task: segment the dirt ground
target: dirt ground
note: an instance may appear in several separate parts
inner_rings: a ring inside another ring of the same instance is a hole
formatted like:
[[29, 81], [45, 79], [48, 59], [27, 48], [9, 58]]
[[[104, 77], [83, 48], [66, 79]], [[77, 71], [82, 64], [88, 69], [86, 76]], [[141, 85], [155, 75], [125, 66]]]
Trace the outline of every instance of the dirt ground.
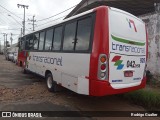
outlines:
[[[33, 74], [23, 74], [22, 69], [23, 68], [19, 67], [10, 61], [6, 61], [4, 57], [5, 56], [0, 55], [0, 111], [146, 111], [145, 109], [140, 106], [135, 105], [120, 97], [116, 95], [100, 97], [95, 97], [80, 95], [66, 89], [62, 91], [56, 93], [52, 93], [48, 92], [44, 79]], [[131, 119], [136, 120], [134, 119], [153, 120], [159, 120], [160, 118], [156, 117], [155, 118], [147, 117], [142, 118], [128, 117], [112, 117], [107, 119], [115, 119], [126, 120]], [[104, 120], [107, 118], [105, 117], [83, 117], [84, 120], [85, 119]], [[54, 119], [70, 119], [72, 118], [59, 118], [55, 117]], [[76, 117], [76, 119], [82, 119], [82, 118]], [[52, 119], [54, 118], [44, 118], [47, 119]], [[119, 112], [115, 112], [115, 114], [117, 113]]]

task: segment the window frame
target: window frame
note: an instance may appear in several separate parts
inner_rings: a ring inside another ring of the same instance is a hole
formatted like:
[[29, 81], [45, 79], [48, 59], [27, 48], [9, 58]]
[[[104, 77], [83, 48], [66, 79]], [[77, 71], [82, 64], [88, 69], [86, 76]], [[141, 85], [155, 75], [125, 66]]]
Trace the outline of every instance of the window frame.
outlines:
[[[34, 49], [34, 45], [33, 47], [33, 51], [38, 51], [39, 47], [39, 39], [38, 42], [37, 49]], [[34, 33], [33, 34], [33, 35], [38, 34], [39, 38], [40, 36], [40, 32], [36, 32]], [[34, 40], [33, 41], [34, 43]]]
[[[82, 52], [85, 51], [83, 52], [88, 51], [89, 51], [91, 46], [90, 45], [91, 41], [93, 40], [90, 38], [94, 35], [92, 35], [93, 29], [93, 23], [92, 25], [93, 21], [92, 16], [85, 16], [87, 17], [77, 20], [77, 24], [76, 35], [76, 39], [75, 46], [74, 50], [78, 52], [78, 51]], [[78, 39], [77, 40], [78, 29], [78, 25], [79, 21], [86, 19], [88, 18], [91, 18], [91, 28], [90, 32], [89, 41], [88, 50], [76, 50], [76, 43]]]
[[[46, 29], [39, 31], [39, 38], [38, 47], [38, 51], [43, 52], [41, 51], [45, 51], [44, 48], [45, 41], [46, 33]], [[43, 45], [43, 49], [41, 50], [39, 50], [40, 36], [43, 31], [44, 33], [44, 38]]]
[[[77, 20], [73, 20], [73, 21], [66, 22], [64, 25], [63, 32], [63, 40], [62, 47], [61, 48], [63, 52], [71, 52], [75, 51], [75, 41], [77, 40], [75, 40], [77, 32]], [[74, 23], [75, 21], [76, 27], [75, 31], [76, 30], [75, 32], [74, 39], [74, 43], [73, 50], [63, 50], [64, 36], [65, 38], [64, 33], [65, 35], [65, 29], [66, 25]]]
[[[54, 27], [49, 27], [51, 28], [48, 28], [44, 30], [45, 32], [44, 44], [43, 51], [48, 52], [52, 51], [53, 43], [54, 31]], [[47, 30], [48, 32], [49, 30], [53, 30], [52, 33], [52, 39], [51, 46], [51, 50], [45, 50], [46, 39], [47, 35], [46, 37], [47, 33]]]
[[[30, 34], [30, 36], [32, 36], [33, 43], [32, 44], [34, 43], [33, 34], [34, 33]], [[33, 49], [33, 45], [30, 49], [31, 51]], [[29, 41], [29, 46], [30, 44], [30, 39]]]
[[[54, 27], [53, 33], [52, 44], [52, 50], [50, 51], [55, 52], [62, 52], [62, 42], [64, 34], [64, 24], [59, 24], [55, 26]], [[60, 50], [53, 50], [54, 36], [55, 35], [54, 32], [55, 34], [55, 29], [59, 27], [62, 27], [62, 34], [61, 41]]]

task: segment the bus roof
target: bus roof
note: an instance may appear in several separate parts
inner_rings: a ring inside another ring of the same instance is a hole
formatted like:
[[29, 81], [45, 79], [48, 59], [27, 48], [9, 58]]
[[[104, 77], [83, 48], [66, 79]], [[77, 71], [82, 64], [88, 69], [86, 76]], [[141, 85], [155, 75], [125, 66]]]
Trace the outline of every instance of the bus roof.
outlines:
[[109, 7], [111, 10], [119, 12], [127, 15], [133, 17], [141, 22], [145, 23], [143, 22], [145, 21], [143, 21], [139, 18], [130, 13], [123, 10], [112, 7]]
[[75, 15], [71, 17], [58, 22], [51, 23], [50, 25], [46, 25], [46, 26], [40, 28], [33, 32], [28, 32], [25, 36], [30, 34], [33, 33], [37, 33], [35, 32], [40, 31], [53, 26], [63, 23], [68, 21], [82, 16], [93, 12], [103, 7], [103, 8], [106, 7], [107, 9], [107, 7], [112, 10], [126, 14], [133, 17], [138, 20], [144, 23], [142, 20], [131, 14], [127, 12], [113, 7], [105, 6], [100, 6], [95, 8], [94, 8], [85, 12]]
[[[90, 13], [94, 12], [94, 9], [96, 8], [89, 10], [85, 12], [81, 13], [69, 18], [63, 20], [58, 22], [51, 23], [50, 25], [46, 25], [46, 26], [40, 28], [33, 32], [28, 32], [25, 36], [29, 34], [34, 33], [41, 30], [54, 26], [68, 21], [82, 16]], [[107, 6], [106, 5], [106, 7], [107, 7]]]

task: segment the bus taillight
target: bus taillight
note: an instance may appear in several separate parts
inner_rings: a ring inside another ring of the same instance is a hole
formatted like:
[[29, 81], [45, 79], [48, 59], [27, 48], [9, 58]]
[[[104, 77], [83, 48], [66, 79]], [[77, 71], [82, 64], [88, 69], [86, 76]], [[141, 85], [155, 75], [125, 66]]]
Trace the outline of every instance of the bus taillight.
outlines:
[[99, 59], [98, 72], [98, 77], [100, 80], [104, 80], [107, 79], [108, 75], [107, 77], [108, 68], [108, 64], [107, 57], [105, 54], [100, 54]]
[[106, 65], [104, 64], [101, 65], [101, 70], [105, 70], [106, 69]]

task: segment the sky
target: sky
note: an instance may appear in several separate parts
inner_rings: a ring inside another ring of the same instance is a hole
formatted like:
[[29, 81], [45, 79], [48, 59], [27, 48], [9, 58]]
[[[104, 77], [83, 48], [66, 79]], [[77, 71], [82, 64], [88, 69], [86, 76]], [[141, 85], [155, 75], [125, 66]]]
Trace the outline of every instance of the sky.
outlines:
[[[36, 30], [49, 24], [53, 24], [54, 22], [61, 21], [74, 7], [76, 5], [80, 2], [82, 1], [80, 0], [0, 0], [0, 37], [1, 45], [5, 44], [4, 43], [4, 40], [3, 33], [7, 33], [7, 39], [10, 43], [11, 32], [13, 34], [12, 36], [13, 40], [13, 44], [17, 42], [21, 32], [23, 18], [24, 12], [24, 9], [20, 7], [18, 9], [17, 4], [29, 5], [28, 9], [25, 10], [26, 11], [26, 15], [25, 19], [26, 23], [25, 22], [26, 29], [25, 33], [30, 32], [32, 31], [33, 27], [31, 24], [32, 22], [28, 21], [34, 18], [32, 17], [35, 16], [35, 21], [36, 19], [35, 26], [35, 30]], [[55, 15], [66, 10], [68, 10], [67, 11], [63, 13], [56, 16], [53, 15]], [[53, 16], [54, 16], [55, 17], [50, 17]], [[45, 19], [48, 18], [50, 19]]]

